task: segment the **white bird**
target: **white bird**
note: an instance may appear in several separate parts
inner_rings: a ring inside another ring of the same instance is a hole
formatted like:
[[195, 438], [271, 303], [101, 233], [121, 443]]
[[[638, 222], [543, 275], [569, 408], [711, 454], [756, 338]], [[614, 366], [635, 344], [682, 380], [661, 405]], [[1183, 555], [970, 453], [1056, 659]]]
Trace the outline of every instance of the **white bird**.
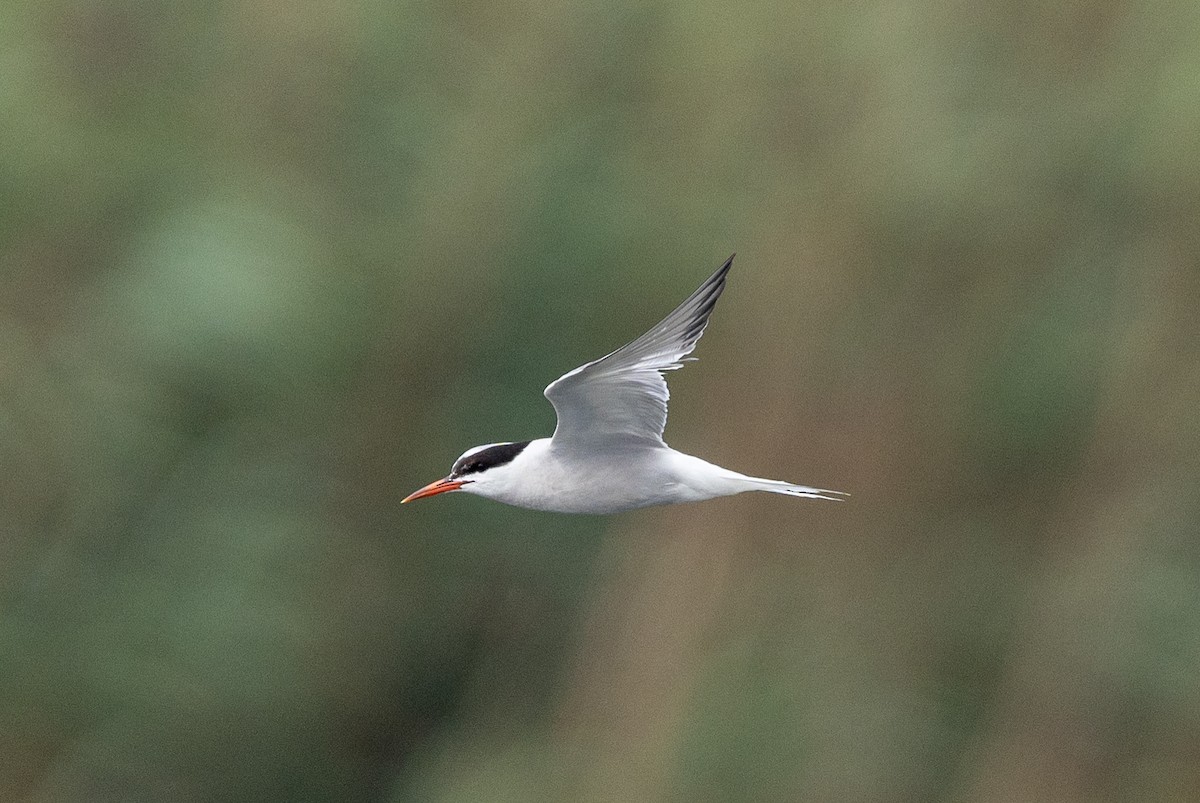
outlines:
[[670, 448], [663, 440], [669, 394], [663, 371], [679, 369], [703, 333], [732, 265], [733, 255], [673, 312], [643, 335], [607, 355], [564, 374], [543, 391], [557, 413], [557, 426], [551, 438], [490, 444], [471, 448], [456, 460], [449, 475], [410, 494], [402, 503], [451, 491], [463, 491], [515, 506], [566, 513], [605, 514], [656, 505], [698, 501], [750, 491], [763, 491], [799, 497], [835, 500], [844, 493], [743, 475]]

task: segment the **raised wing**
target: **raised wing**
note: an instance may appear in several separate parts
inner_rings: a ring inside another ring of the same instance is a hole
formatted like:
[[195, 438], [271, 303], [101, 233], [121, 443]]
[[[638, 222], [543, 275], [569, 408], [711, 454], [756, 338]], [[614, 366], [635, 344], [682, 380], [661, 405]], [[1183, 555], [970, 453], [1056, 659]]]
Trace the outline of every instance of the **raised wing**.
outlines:
[[632, 442], [661, 446], [667, 415], [668, 389], [662, 371], [680, 369], [703, 333], [716, 302], [722, 291], [734, 258], [732, 254], [722, 266], [674, 311], [644, 334], [608, 355], [572, 370], [550, 384], [543, 392], [556, 409], [557, 424], [551, 446], [588, 446], [599, 447]]

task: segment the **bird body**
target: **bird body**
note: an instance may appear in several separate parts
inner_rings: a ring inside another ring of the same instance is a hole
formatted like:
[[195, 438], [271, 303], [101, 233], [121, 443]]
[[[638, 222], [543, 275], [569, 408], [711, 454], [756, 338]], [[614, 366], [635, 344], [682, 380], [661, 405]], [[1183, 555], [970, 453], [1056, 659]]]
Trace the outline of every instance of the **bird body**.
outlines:
[[462, 489], [511, 505], [541, 510], [572, 513], [605, 514], [650, 506], [702, 500], [751, 490], [747, 481], [752, 479], [665, 446], [640, 446], [622, 448], [614, 453], [589, 452], [582, 459], [577, 452], [555, 448], [552, 437], [532, 440], [508, 465], [476, 473], [475, 480]]
[[488, 444], [468, 450], [453, 465], [450, 475], [411, 494], [403, 502], [452, 491], [463, 491], [519, 507], [567, 513], [605, 514], [657, 505], [698, 501], [755, 490], [802, 497], [837, 500], [842, 493], [744, 475], [670, 448], [662, 439], [669, 395], [662, 371], [679, 369], [703, 333], [732, 264], [733, 256], [672, 313], [642, 336], [605, 356], [566, 373], [544, 390], [555, 409], [559, 421], [553, 436], [530, 441]]

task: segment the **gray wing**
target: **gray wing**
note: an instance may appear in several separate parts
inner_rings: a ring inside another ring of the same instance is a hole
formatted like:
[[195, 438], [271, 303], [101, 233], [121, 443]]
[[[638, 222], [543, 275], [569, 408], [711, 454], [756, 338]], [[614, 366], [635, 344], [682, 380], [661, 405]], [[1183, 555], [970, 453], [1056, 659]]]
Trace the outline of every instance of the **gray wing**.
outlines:
[[551, 446], [611, 445], [624, 442], [661, 445], [667, 417], [668, 389], [662, 371], [680, 369], [704, 331], [717, 300], [723, 290], [733, 259], [732, 254], [725, 263], [673, 312], [644, 334], [608, 355], [572, 370], [550, 384], [544, 392], [556, 410], [557, 424]]

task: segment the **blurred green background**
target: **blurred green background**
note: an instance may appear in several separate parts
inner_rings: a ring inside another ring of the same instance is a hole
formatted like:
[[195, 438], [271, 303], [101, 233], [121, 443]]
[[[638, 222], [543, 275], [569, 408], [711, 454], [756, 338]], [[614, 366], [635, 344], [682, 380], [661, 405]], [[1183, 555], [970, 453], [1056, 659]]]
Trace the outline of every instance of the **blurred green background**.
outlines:
[[[0, 800], [49, 801], [264, 800], [427, 801], [1021, 801], [1196, 800], [1200, 771], [1200, 7], [1195, 2], [693, 2], [217, 2], [13, 0], [0, 14]], [[733, 250], [740, 255], [695, 367], [672, 375], [671, 445], [743, 471], [853, 492], [844, 505], [753, 495], [603, 518], [538, 514], [459, 495], [398, 507], [470, 445], [549, 435], [555, 419], [540, 390], [561, 373], [622, 343], [671, 310]]]

